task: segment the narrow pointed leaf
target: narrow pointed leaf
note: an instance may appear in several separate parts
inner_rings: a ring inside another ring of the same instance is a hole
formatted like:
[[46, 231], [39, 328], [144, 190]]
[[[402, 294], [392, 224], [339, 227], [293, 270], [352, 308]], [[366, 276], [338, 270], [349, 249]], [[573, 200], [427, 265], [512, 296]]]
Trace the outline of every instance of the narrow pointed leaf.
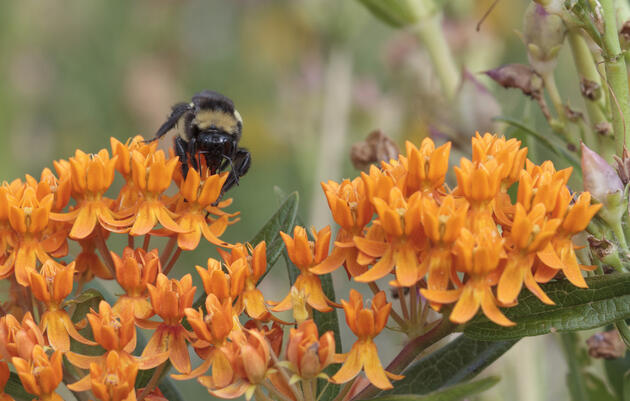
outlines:
[[267, 247], [267, 270], [260, 280], [261, 282], [268, 273], [281, 255], [285, 247], [279, 232], [292, 233], [296, 221], [299, 201], [299, 194], [293, 191], [285, 200], [276, 212], [256, 235], [250, 241], [253, 247], [262, 241], [266, 241]]
[[493, 342], [476, 340], [463, 335], [461, 335], [454, 340], [432, 353], [422, 358], [411, 365], [402, 373], [405, 377], [401, 380], [395, 382], [393, 389], [380, 393], [379, 396], [398, 394], [412, 394], [423, 395], [470, 380], [507, 351], [515, 344], [518, 340], [498, 341]]
[[373, 401], [456, 401], [465, 399], [473, 395], [478, 394], [492, 387], [500, 381], [500, 378], [495, 376], [491, 376], [473, 382], [463, 383], [455, 385], [424, 395], [416, 395], [412, 394], [404, 395], [388, 395], [374, 398]]
[[600, 327], [618, 320], [630, 318], [630, 272], [591, 277], [586, 279], [588, 285], [586, 289], [577, 288], [566, 280], [554, 282], [542, 285], [543, 289], [556, 305], [545, 305], [529, 292], [524, 290], [518, 298], [518, 305], [503, 310], [506, 316], [517, 324], [511, 327], [504, 327], [496, 325], [480, 314], [465, 327], [464, 332], [471, 337], [483, 340], [504, 340], [544, 334], [552, 332], [580, 331]]
[[556, 143], [548, 138], [548, 137], [527, 126], [523, 123], [509, 117], [502, 116], [493, 118], [496, 121], [503, 122], [519, 129], [525, 133], [532, 136], [537, 139], [540, 143], [560, 157], [566, 160], [575, 170], [575, 174], [581, 172], [581, 163], [576, 154], [573, 153], [566, 149], [566, 147]]

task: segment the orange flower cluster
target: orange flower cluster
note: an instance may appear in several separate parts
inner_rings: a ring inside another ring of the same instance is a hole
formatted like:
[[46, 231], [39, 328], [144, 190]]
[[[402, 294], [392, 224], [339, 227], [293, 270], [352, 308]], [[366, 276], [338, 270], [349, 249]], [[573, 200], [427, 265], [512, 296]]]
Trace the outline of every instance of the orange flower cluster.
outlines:
[[[473, 160], [463, 159], [455, 171], [457, 186], [451, 190], [446, 184], [450, 143], [436, 148], [429, 138], [418, 148], [407, 142], [407, 155], [373, 168], [359, 178], [322, 184], [334, 219], [340, 226], [331, 248], [332, 231], [329, 226], [319, 231], [295, 227], [293, 234], [280, 232], [290, 260], [300, 272], [287, 295], [275, 303], [265, 298], [258, 285], [267, 272], [267, 244], [229, 244], [219, 238], [238, 218], [222, 209], [232, 202], [219, 197], [228, 173], [210, 174], [207, 168], [191, 169], [184, 179], [177, 158], [136, 137], [124, 144], [112, 138], [111, 149], [89, 154], [77, 150], [73, 158], [54, 162], [55, 173], [45, 168], [39, 180], [29, 177], [0, 185], [0, 275], [10, 286], [8, 300], [1, 305], [6, 314], [0, 318], [0, 390], [12, 366], [24, 388], [38, 400], [61, 400], [56, 390], [62, 380], [72, 392], [90, 391], [95, 399], [116, 401], [142, 399], [164, 400], [156, 386], [166, 367], [173, 366], [175, 380], [197, 379], [211, 394], [224, 398], [262, 396], [288, 400], [315, 399], [318, 378], [337, 385], [352, 381], [362, 370], [370, 383], [383, 390], [393, 387], [390, 379], [402, 378], [383, 369], [374, 340], [392, 319], [408, 334], [417, 334], [429, 304], [436, 310], [455, 302], [449, 317], [455, 323], [466, 323], [481, 309], [494, 323], [513, 325], [498, 308], [514, 305], [523, 285], [547, 304], [552, 302], [538, 285], [553, 279], [560, 270], [575, 286], [586, 287], [571, 237], [583, 230], [600, 207], [591, 205], [588, 192], [574, 198], [567, 186], [571, 169], [556, 171], [551, 161], [534, 166], [519, 142], [487, 134], [473, 138]], [[182, 252], [197, 248], [202, 238], [219, 247], [220, 259], [209, 258], [206, 267], [196, 266], [205, 293], [203, 306], [193, 304], [197, 291], [190, 273], [178, 279], [168, 276]], [[375, 297], [366, 301], [355, 289], [339, 305], [325, 294], [321, 277], [343, 265], [352, 280], [368, 284]], [[313, 314], [333, 312], [342, 307], [348, 327], [357, 338], [347, 354], [337, 354], [333, 332], [320, 333]], [[95, 278], [114, 280], [123, 288], [113, 305], [101, 300], [82, 316], [81, 288]], [[387, 277], [402, 305], [397, 312], [376, 282]], [[272, 314], [292, 310], [294, 324], [283, 347], [285, 322]], [[146, 388], [135, 388], [139, 370], [156, 369]], [[113, 252], [110, 237], [126, 235], [126, 248]], [[137, 349], [138, 327], [149, 331], [146, 347]], [[191, 366], [190, 348], [204, 361], [197, 367]], [[153, 238], [163, 237], [161, 249], [149, 250]], [[348, 395], [360, 389], [356, 382], [346, 384]], [[74, 258], [68, 253], [73, 240], [80, 250]], [[330, 377], [324, 370], [333, 364], [342, 364]], [[516, 197], [513, 203], [507, 191], [516, 185]], [[64, 371], [64, 357], [72, 367]], [[12, 398], [0, 391], [0, 400]], [[174, 182], [178, 191], [168, 190]]]
[[[56, 175], [49, 168], [43, 171], [39, 180], [31, 176], [0, 185], [0, 277], [8, 281], [10, 288], [9, 299], [1, 306], [8, 314], [0, 318], [0, 350], [2, 373], [9, 362], [13, 365], [26, 390], [41, 400], [61, 399], [55, 391], [63, 376], [62, 357], [85, 373], [66, 383], [72, 391], [90, 391], [100, 400], [120, 400], [135, 399], [135, 378], [138, 370], [154, 368], [169, 360], [178, 371], [188, 374], [191, 370], [187, 344], [197, 340], [182, 324], [185, 309], [192, 306], [195, 289], [190, 274], [179, 280], [166, 277], [183, 250], [196, 249], [203, 235], [212, 244], [231, 247], [219, 238], [237, 215], [224, 212], [222, 208], [230, 204], [230, 200], [220, 201], [219, 196], [227, 175], [191, 170], [185, 179], [181, 176], [178, 158], [156, 149], [157, 143], [145, 143], [140, 136], [124, 144], [111, 138], [111, 154], [106, 148], [92, 155], [77, 150], [73, 158], [54, 162]], [[87, 316], [74, 315], [78, 302], [68, 299], [94, 277], [117, 280], [125, 292], [113, 307], [104, 301]], [[110, 233], [127, 234], [129, 245], [120, 256], [110, 251], [107, 242]], [[136, 325], [154, 330], [151, 339], [140, 355], [133, 355], [136, 345]], [[162, 252], [148, 250], [152, 236], [169, 237]], [[108, 194], [115, 186], [116, 171], [124, 182], [116, 197], [111, 199]], [[71, 241], [75, 241], [81, 250], [74, 260], [68, 258]], [[105, 353], [98, 356], [82, 354], [92, 346], [101, 346]], [[166, 192], [173, 182], [180, 190], [169, 196]], [[135, 238], [144, 235], [143, 247], [136, 249]], [[78, 333], [86, 324], [86, 317], [92, 335]], [[71, 337], [83, 346], [71, 352]], [[162, 321], [147, 320], [155, 315]], [[156, 399], [153, 389], [146, 389]]]
[[[317, 274], [329, 273], [343, 264], [349, 276], [358, 282], [373, 283], [392, 274], [390, 284], [395, 288], [410, 288], [411, 306], [403, 305], [403, 315], [409, 323], [417, 320], [411, 314], [416, 308], [418, 290], [437, 311], [445, 304], [456, 303], [449, 317], [453, 322], [464, 323], [470, 320], [480, 308], [487, 317], [498, 324], [506, 326], [514, 324], [497, 308], [514, 305], [523, 285], [547, 304], [554, 304], [538, 285], [553, 279], [560, 270], [577, 287], [587, 286], [579, 270], [589, 268], [578, 264], [571, 237], [584, 229], [602, 205], [591, 205], [590, 193], [585, 192], [575, 199], [567, 187], [571, 169], [557, 171], [550, 160], [539, 166], [527, 159], [527, 148], [520, 148], [521, 142], [488, 134], [477, 135], [472, 140], [472, 160], [462, 158], [459, 166], [454, 168], [457, 185], [452, 191], [445, 183], [448, 170], [450, 142], [436, 148], [431, 139], [425, 139], [419, 149], [410, 142], [406, 143], [406, 155], [371, 169], [358, 178], [337, 183], [331, 181], [322, 184], [334, 219], [340, 226], [331, 254], [308, 271]], [[511, 201], [508, 191], [516, 184], [518, 193], [515, 204]]]

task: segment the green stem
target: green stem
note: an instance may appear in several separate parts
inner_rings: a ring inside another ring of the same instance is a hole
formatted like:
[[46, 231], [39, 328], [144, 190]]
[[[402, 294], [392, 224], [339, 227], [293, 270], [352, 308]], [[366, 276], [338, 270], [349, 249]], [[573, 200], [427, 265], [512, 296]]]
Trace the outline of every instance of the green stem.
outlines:
[[157, 386], [160, 379], [165, 368], [170, 365], [168, 360], [167, 360], [156, 368], [153, 373], [149, 381], [145, 387], [140, 393], [136, 401], [141, 401]]
[[624, 343], [629, 350], [630, 348], [630, 329], [627, 324], [624, 320], [620, 320], [615, 322], [615, 324]]
[[622, 225], [621, 221], [617, 221], [610, 225], [613, 232], [618, 241], [619, 245], [625, 253], [628, 253], [628, 247], [624, 231]]
[[582, 93], [586, 107], [586, 109], [591, 125], [591, 129], [584, 133], [583, 139], [587, 146], [597, 151], [600, 151], [594, 132], [593, 127], [600, 125], [607, 124], [608, 120], [605, 115], [602, 109], [605, 105], [605, 97], [602, 96], [601, 81], [595, 62], [586, 42], [579, 29], [574, 28], [569, 30], [568, 37], [569, 42], [578, 73], [581, 80], [585, 80], [593, 83], [599, 87], [599, 95], [595, 98], [591, 98]]
[[589, 401], [588, 393], [586, 387], [579, 359], [579, 348], [577, 334], [573, 332], [567, 332], [560, 335], [561, 340], [565, 355], [565, 358], [568, 365], [567, 383], [573, 400], [578, 401]]
[[436, 13], [419, 22], [414, 28], [419, 38], [426, 48], [447, 99], [452, 100], [454, 97], [460, 81], [460, 74], [447, 41], [441, 24], [442, 18], [441, 13]]
[[605, 30], [603, 39], [605, 59], [606, 74], [610, 88], [613, 131], [615, 138], [616, 149], [617, 155], [621, 156], [625, 144], [630, 142], [630, 98], [626, 65], [625, 60], [622, 54], [618, 34], [616, 19], [615, 0], [600, 0], [603, 11], [603, 17], [605, 25]]

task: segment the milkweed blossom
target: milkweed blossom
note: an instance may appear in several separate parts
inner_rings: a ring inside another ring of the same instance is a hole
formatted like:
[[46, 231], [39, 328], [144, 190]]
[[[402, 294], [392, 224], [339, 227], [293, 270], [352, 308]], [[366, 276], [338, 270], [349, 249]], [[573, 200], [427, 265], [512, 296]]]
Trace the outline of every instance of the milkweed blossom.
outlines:
[[[552, 163], [533, 164], [519, 141], [486, 134], [472, 138], [472, 159], [463, 158], [449, 176], [450, 142], [437, 147], [431, 139], [424, 139], [419, 147], [407, 141], [404, 155], [371, 168], [357, 178], [322, 183], [322, 188], [338, 230], [274, 225], [262, 234], [267, 241], [230, 243], [220, 238], [241, 216], [228, 210], [232, 200], [221, 198], [228, 172], [212, 172], [203, 165], [183, 176], [179, 159], [137, 136], [124, 142], [111, 138], [111, 148], [91, 154], [78, 150], [67, 160], [58, 160], [37, 179], [31, 176], [0, 184], [0, 274], [9, 288], [0, 319], [0, 400], [13, 399], [1, 390], [10, 375], [17, 375], [24, 389], [38, 400], [61, 400], [57, 390], [62, 381], [71, 392], [92, 392], [88, 397], [103, 400], [165, 400], [156, 386], [163, 374], [178, 380], [196, 380], [210, 393], [220, 398], [255, 397], [288, 400], [316, 399], [318, 381], [345, 389], [346, 394], [356, 394], [368, 383], [385, 391], [402, 378], [394, 363], [386, 368], [374, 339], [389, 327], [414, 337], [437, 325], [427, 320], [429, 306], [456, 324], [465, 324], [480, 312], [499, 326], [514, 325], [503, 309], [515, 305], [521, 291], [529, 291], [546, 304], [554, 303], [540, 285], [563, 274], [575, 287], [587, 286], [581, 272], [592, 268], [579, 264], [571, 238], [585, 228], [599, 209], [587, 191], [575, 196], [567, 186], [571, 169], [556, 170]], [[284, 247], [287, 265], [295, 273], [289, 289], [270, 295], [259, 286]], [[197, 249], [203, 240], [217, 247], [217, 257], [204, 256], [204, 265], [178, 276], [174, 268], [183, 252]], [[352, 284], [368, 287], [374, 296], [363, 295], [354, 289], [338, 303], [324, 279], [342, 265]], [[341, 310], [356, 340], [344, 354], [334, 332], [319, 322]], [[85, 285], [95, 280], [106, 280], [121, 287], [107, 298]], [[143, 329], [148, 343], [141, 345], [139, 328]], [[191, 363], [191, 349], [202, 361]], [[198, 277], [203, 291], [192, 284]]]

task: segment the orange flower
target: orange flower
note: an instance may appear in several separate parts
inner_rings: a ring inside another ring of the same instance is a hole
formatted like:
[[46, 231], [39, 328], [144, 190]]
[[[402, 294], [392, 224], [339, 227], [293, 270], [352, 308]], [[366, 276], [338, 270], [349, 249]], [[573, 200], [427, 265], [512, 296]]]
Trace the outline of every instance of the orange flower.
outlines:
[[219, 388], [228, 385], [234, 374], [228, 357], [222, 350], [230, 333], [237, 328], [237, 317], [232, 308], [232, 298], [226, 298], [221, 303], [214, 294], [208, 294], [205, 304], [207, 315], [200, 309], [186, 308], [185, 313], [187, 318], [198, 339], [193, 345], [198, 354], [205, 359], [201, 365], [187, 375], [173, 375], [174, 379], [185, 380], [204, 374], [212, 365], [212, 378]]
[[147, 155], [155, 152], [158, 144], [157, 141], [145, 142], [143, 137], [137, 136], [129, 140], [124, 144], [111, 136], [110, 143], [112, 151], [112, 155], [116, 157], [115, 169], [122, 175], [125, 180], [125, 184], [119, 193], [116, 203], [116, 209], [121, 211], [135, 208], [141, 197], [141, 191], [135, 185], [132, 179], [131, 166], [131, 152], [137, 151], [146, 156]]
[[571, 196], [567, 188], [563, 187], [560, 193], [560, 199], [553, 214], [562, 219], [562, 221], [557, 234], [545, 248], [536, 254], [542, 263], [537, 270], [534, 278], [539, 282], [547, 282], [561, 269], [569, 281], [577, 287], [586, 288], [587, 286], [579, 268], [586, 269], [588, 268], [579, 264], [574, 249], [575, 247], [571, 239], [576, 234], [584, 230], [594, 216], [602, 206], [602, 204], [591, 205], [591, 195], [587, 192], [582, 193], [574, 204], [568, 205]]
[[202, 376], [197, 380], [208, 389], [209, 393], [217, 397], [224, 398], [237, 398], [245, 393], [247, 399], [250, 399], [257, 385], [262, 383], [266, 379], [270, 373], [271, 358], [269, 346], [263, 335], [256, 329], [250, 330], [240, 330], [232, 331], [230, 335], [230, 341], [223, 350], [231, 363], [233, 377], [227, 382], [230, 384], [221, 386], [216, 380], [214, 376]]
[[60, 265], [50, 259], [42, 265], [41, 272], [31, 271], [29, 278], [32, 293], [35, 298], [46, 305], [46, 312], [42, 315], [40, 324], [43, 332], [45, 332], [51, 346], [56, 350], [67, 352], [70, 348], [70, 343], [69, 336], [82, 343], [89, 345], [95, 345], [95, 343], [85, 338], [77, 331], [68, 314], [62, 307], [62, 303], [67, 296], [72, 292], [74, 268], [74, 262], [67, 266]]
[[536, 282], [532, 273], [532, 267], [536, 253], [544, 248], [555, 233], [560, 223], [560, 219], [547, 219], [545, 207], [541, 203], [537, 203], [528, 215], [521, 204], [517, 204], [515, 217], [509, 234], [507, 238], [510, 249], [505, 268], [498, 283], [497, 292], [498, 300], [504, 304], [510, 304], [516, 301], [524, 282], [528, 289], [538, 297], [542, 302], [553, 305], [554, 303], [544, 292]]
[[41, 345], [36, 345], [33, 349], [31, 358], [29, 360], [18, 357], [13, 357], [12, 362], [25, 390], [29, 393], [37, 396], [40, 401], [64, 401], [55, 391], [62, 379], [63, 374], [62, 365], [62, 355], [60, 351], [55, 351], [49, 359]]
[[105, 401], [130, 401], [135, 400], [135, 382], [138, 370], [138, 365], [132, 360], [125, 358], [121, 358], [115, 350], [108, 353], [104, 364], [100, 364], [92, 363], [90, 367], [90, 379], [92, 391], [96, 398]]
[[147, 284], [152, 284], [154, 283], [161, 268], [157, 249], [147, 252], [140, 248], [135, 250], [127, 247], [123, 250], [122, 258], [112, 252], [111, 254], [114, 262], [116, 273], [116, 279], [126, 293], [118, 298], [113, 308], [114, 312], [119, 312], [125, 309], [132, 309], [136, 319], [147, 319], [153, 315], [153, 310], [151, 305], [148, 300]]
[[133, 181], [135, 185], [143, 194], [142, 200], [137, 207], [134, 223], [129, 233], [135, 236], [147, 234], [158, 222], [166, 229], [178, 234], [184, 231], [174, 220], [177, 216], [160, 200], [160, 196], [171, 184], [173, 173], [177, 166], [178, 158], [172, 158], [167, 161], [163, 151], [159, 151], [146, 155], [134, 150], [131, 155], [131, 168]]
[[457, 302], [450, 316], [450, 320], [459, 324], [467, 322], [476, 314], [480, 306], [487, 317], [496, 323], [505, 326], [509, 326], [514, 324], [502, 314], [496, 305], [496, 300], [491, 288], [496, 282], [496, 274], [498, 270], [499, 261], [505, 257], [505, 252], [503, 248], [503, 240], [497, 231], [496, 226], [492, 225], [482, 226], [474, 233], [465, 228], [461, 230], [460, 235], [455, 244], [454, 249], [458, 270], [466, 273], [468, 277], [463, 287], [453, 290], [435, 290], [421, 289], [422, 295], [433, 302], [444, 304]]
[[[299, 275], [292, 286], [300, 292], [304, 292], [306, 303], [315, 309], [321, 312], [327, 312], [332, 310], [331, 305], [335, 305], [333, 301], [329, 300], [324, 293], [322, 287], [320, 278], [316, 275], [310, 272], [310, 268], [314, 267], [324, 260], [328, 255], [331, 233], [330, 227], [328, 226], [318, 232], [313, 229], [312, 234], [315, 238], [315, 242], [309, 241], [307, 235], [306, 231], [303, 227], [297, 226], [294, 229], [294, 234], [293, 238], [283, 232], [279, 232], [285, 244], [290, 259], [300, 271]], [[271, 310], [276, 311], [283, 311], [291, 309], [292, 305], [291, 293], [290, 293]]]
[[19, 357], [26, 360], [30, 359], [35, 345], [45, 346], [45, 341], [43, 335], [39, 327], [34, 321], [30, 312], [27, 312], [22, 319], [21, 324], [11, 313], [0, 318], [0, 357], [6, 360], [11, 360], [12, 357]]
[[486, 163], [490, 158], [498, 160], [499, 169], [499, 173], [502, 183], [501, 185], [503, 190], [507, 190], [512, 184], [518, 180], [527, 156], [527, 148], [520, 148], [522, 142], [514, 138], [507, 140], [503, 137], [498, 137], [494, 135], [487, 133], [482, 136], [477, 132], [472, 139], [472, 161], [478, 163]]
[[317, 327], [313, 320], [307, 320], [299, 325], [297, 329], [290, 329], [289, 342], [287, 348], [287, 358], [296, 374], [303, 379], [309, 379], [317, 377], [328, 365], [334, 362], [335, 348], [335, 342], [333, 332], [329, 331], [319, 337]]
[[462, 158], [459, 167], [454, 167], [455, 174], [457, 179], [458, 185], [453, 194], [464, 196], [468, 201], [473, 209], [489, 209], [491, 202], [499, 192], [501, 183], [503, 178], [501, 174], [503, 166], [499, 164], [497, 160], [493, 158], [483, 162], [472, 162], [466, 158]]
[[375, 281], [389, 274], [395, 266], [396, 286], [412, 286], [419, 280], [420, 268], [417, 253], [422, 246], [424, 239], [421, 222], [421, 193], [415, 193], [406, 201], [400, 189], [394, 187], [386, 199], [375, 197], [372, 201], [378, 215], [378, 223], [386, 234], [385, 242], [371, 240], [358, 236], [353, 237], [355, 244], [359, 250], [372, 257], [380, 259], [371, 269], [355, 278], [358, 282], [370, 282]]
[[189, 356], [185, 340], [192, 335], [182, 326], [181, 321], [185, 314], [184, 310], [192, 306], [194, 294], [196, 287], [192, 286], [192, 278], [190, 274], [185, 275], [181, 280], [169, 279], [164, 274], [160, 273], [157, 278], [156, 285], [147, 284], [151, 299], [153, 310], [163, 319], [162, 323], [150, 321], [142, 322], [141, 327], [156, 329], [142, 353], [141, 358], [152, 358], [159, 354], [167, 352], [170, 360], [173, 365], [179, 372], [188, 373], [191, 369]]
[[[136, 333], [132, 309], [126, 309], [120, 312], [114, 312], [106, 301], [100, 301], [98, 314], [93, 310], [87, 315], [95, 340], [106, 352], [100, 356], [79, 354], [69, 351], [64, 354], [69, 362], [80, 369], [91, 369], [92, 365], [105, 366], [110, 358], [112, 353], [116, 354], [117, 360], [122, 360], [121, 364], [132, 364], [138, 368], [144, 370], [154, 368], [169, 358], [167, 353], [158, 354], [151, 357], [138, 358], [131, 355], [136, 345]], [[91, 387], [91, 375], [87, 375], [68, 387], [73, 391], [88, 391]]]
[[416, 146], [407, 140], [405, 144], [408, 162], [407, 168], [408, 170], [405, 181], [405, 194], [409, 196], [418, 191], [428, 193], [434, 193], [442, 188], [448, 168], [448, 163], [451, 144], [449, 141], [436, 149], [433, 140], [427, 137], [423, 140], [419, 149], [415, 147]]
[[[128, 217], [130, 213], [118, 216], [110, 208], [112, 201], [102, 196], [112, 184], [114, 177], [114, 169], [117, 157], [110, 159], [108, 151], [103, 149], [96, 154], [87, 154], [79, 150], [75, 151], [75, 156], [69, 160], [72, 180], [72, 194], [77, 202], [76, 208], [68, 213], [50, 213], [51, 220], [73, 223], [69, 236], [74, 239], [83, 239], [92, 233], [98, 222], [106, 231], [124, 232], [129, 225], [131, 221]], [[59, 162], [55, 165], [63, 170], [65, 163]]]
[[50, 244], [42, 241], [42, 235], [47, 226], [54, 195], [50, 194], [38, 201], [34, 187], [27, 187], [19, 200], [8, 196], [0, 200], [9, 202], [8, 211], [8, 219], [14, 234], [15, 246], [6, 262], [0, 268], [0, 276], [6, 276], [14, 271], [17, 282], [24, 286], [28, 286], [28, 274], [37, 267], [36, 262], [45, 263], [50, 257], [49, 252], [56, 250], [45, 246]]
[[363, 229], [370, 221], [374, 213], [373, 208], [367, 196], [364, 181], [358, 177], [353, 180], [343, 180], [340, 185], [332, 180], [322, 184], [333, 218], [341, 227], [336, 237], [334, 249], [328, 257], [310, 270], [313, 274], [322, 275], [333, 271], [343, 264], [350, 278], [357, 276], [367, 271], [367, 267], [357, 264], [358, 250], [353, 243], [353, 237], [362, 233]]
[[433, 290], [447, 290], [452, 269], [452, 247], [466, 221], [469, 204], [463, 199], [455, 199], [451, 194], [444, 198], [439, 206], [433, 198], [423, 198], [423, 205], [421, 218], [424, 231], [431, 244], [426, 251], [422, 253], [421, 263], [418, 279], [428, 272], [427, 283], [427, 288]]
[[337, 383], [344, 383], [352, 379], [363, 369], [369, 381], [375, 386], [381, 389], [391, 389], [392, 385], [388, 377], [397, 380], [403, 377], [384, 371], [378, 356], [378, 350], [372, 339], [383, 330], [387, 322], [391, 308], [391, 303], [386, 303], [386, 297], [383, 291], [375, 295], [370, 308], [364, 308], [363, 299], [357, 291], [351, 288], [349, 301], [342, 300], [341, 302], [346, 315], [346, 321], [349, 327], [358, 338], [347, 355], [345, 361], [340, 369], [331, 379]]
[[179, 247], [185, 250], [196, 249], [199, 243], [202, 234], [212, 244], [225, 247], [230, 245], [219, 239], [229, 224], [228, 215], [224, 215], [214, 220], [209, 224], [207, 217], [208, 213], [207, 209], [219, 198], [223, 185], [228, 177], [228, 173], [210, 175], [202, 183], [199, 173], [194, 169], [190, 169], [185, 180], [180, 185], [180, 193], [183, 199], [178, 203], [177, 212], [180, 216], [178, 223], [182, 230], [177, 236]]
[[[266, 249], [266, 243], [262, 241], [252, 250], [250, 245], [238, 244], [233, 246], [230, 253], [221, 249], [217, 249], [225, 263], [229, 276], [229, 296], [235, 299], [234, 309], [238, 315], [244, 310], [251, 318], [265, 321], [274, 317], [268, 311], [262, 292], [256, 287], [267, 270]], [[210, 283], [203, 269], [198, 268], [207, 294], [214, 293], [221, 302], [226, 297], [223, 286], [226, 281], [221, 279], [215, 283]], [[208, 259], [208, 274], [212, 271], [212, 275], [222, 274], [218, 261]]]
[[14, 398], [4, 392], [4, 389], [7, 383], [10, 376], [10, 371], [7, 362], [0, 362], [0, 401], [15, 401]]

